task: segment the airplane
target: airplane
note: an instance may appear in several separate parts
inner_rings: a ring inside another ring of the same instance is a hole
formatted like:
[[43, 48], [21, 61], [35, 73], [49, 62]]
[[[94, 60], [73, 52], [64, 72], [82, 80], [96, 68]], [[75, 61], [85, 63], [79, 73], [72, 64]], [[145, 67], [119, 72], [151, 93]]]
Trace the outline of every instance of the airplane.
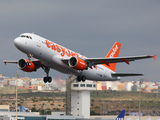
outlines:
[[[4, 63], [14, 63], [18, 65], [19, 69], [26, 72], [30, 72], [37, 71], [37, 69], [42, 68], [46, 74], [46, 77], [42, 78], [45, 83], [49, 82], [49, 84], [52, 80], [52, 79], [49, 75], [50, 68], [58, 71], [62, 73], [69, 74], [77, 76], [77, 81], [83, 81], [83, 83], [86, 79], [96, 81], [115, 81], [120, 80], [120, 77], [131, 76], [140, 76], [144, 74], [128, 73], [115, 73], [116, 63], [123, 62], [129, 64], [130, 61], [134, 61], [136, 60], [150, 58], [154, 58], [155, 60], [156, 55], [152, 56], [148, 55], [135, 56], [123, 57], [118, 57], [121, 45], [121, 43], [117, 42], [115, 42], [115, 43], [109, 52], [106, 56], [107, 57], [97, 58], [88, 58], [82, 55], [62, 46], [58, 44], [40, 36], [33, 33], [23, 33], [18, 37], [14, 39], [14, 44], [18, 50], [19, 50], [27, 55], [28, 59], [24, 58], [23, 58], [19, 60], [4, 60]], [[32, 60], [31, 59], [32, 57], [36, 59]]]
[[124, 120], [125, 112], [125, 110], [122, 110], [115, 120]]

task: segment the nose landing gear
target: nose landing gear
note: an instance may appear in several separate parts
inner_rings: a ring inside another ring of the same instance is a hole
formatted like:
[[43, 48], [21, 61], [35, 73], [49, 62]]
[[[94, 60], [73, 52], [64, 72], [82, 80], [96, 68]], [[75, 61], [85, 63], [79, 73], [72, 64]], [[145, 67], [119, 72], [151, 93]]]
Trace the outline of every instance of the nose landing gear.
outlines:
[[31, 59], [32, 55], [31, 54], [27, 54], [28, 60], [29, 60], [26, 64], [26, 66], [30, 66], [31, 64]]

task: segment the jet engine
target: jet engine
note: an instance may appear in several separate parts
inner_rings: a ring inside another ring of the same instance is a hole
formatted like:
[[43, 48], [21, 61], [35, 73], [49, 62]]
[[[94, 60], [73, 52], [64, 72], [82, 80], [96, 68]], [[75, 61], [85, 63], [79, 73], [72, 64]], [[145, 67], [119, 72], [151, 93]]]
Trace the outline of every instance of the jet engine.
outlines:
[[87, 69], [87, 65], [85, 61], [77, 57], [71, 57], [69, 61], [68, 62], [69, 66], [77, 70], [82, 70]]
[[34, 63], [29, 61], [30, 60], [24, 59], [20, 59], [18, 62], [18, 67], [22, 70], [26, 72], [31, 72], [36, 71]]

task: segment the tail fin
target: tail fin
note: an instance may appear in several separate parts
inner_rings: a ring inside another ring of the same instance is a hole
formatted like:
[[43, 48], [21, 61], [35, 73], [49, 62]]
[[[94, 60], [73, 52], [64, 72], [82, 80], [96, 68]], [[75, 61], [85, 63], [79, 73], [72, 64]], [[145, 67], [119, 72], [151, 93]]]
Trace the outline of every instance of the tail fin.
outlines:
[[118, 116], [115, 120], [124, 120], [125, 112], [125, 110], [122, 110]]
[[[121, 43], [116, 42], [111, 49], [107, 55], [106, 58], [117, 57], [118, 57], [121, 45]], [[113, 71], [115, 71], [116, 65], [116, 63], [110, 63], [109, 66], [105, 65], [107, 67]]]

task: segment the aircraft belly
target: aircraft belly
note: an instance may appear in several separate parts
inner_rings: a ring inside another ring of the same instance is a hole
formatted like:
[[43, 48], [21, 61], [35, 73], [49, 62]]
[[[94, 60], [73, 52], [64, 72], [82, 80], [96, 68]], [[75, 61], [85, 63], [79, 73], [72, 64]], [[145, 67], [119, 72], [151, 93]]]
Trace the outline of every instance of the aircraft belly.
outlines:
[[91, 69], [89, 68], [88, 70], [84, 70], [83, 73], [83, 75], [85, 75], [87, 79], [91, 80], [100, 81], [110, 81], [117, 80], [117, 78], [112, 78], [111, 73], [112, 72], [107, 72], [103, 70], [98, 70], [95, 68]]
[[66, 74], [71, 74], [78, 75], [79, 73], [75, 70], [70, 70], [72, 69], [64, 66], [58, 65], [51, 65], [51, 68], [58, 71], [63, 73]]
[[63, 73], [68, 74], [72, 74], [77, 75], [80, 73], [76, 70], [71, 68], [62, 62], [61, 58], [62, 60], [62, 57], [60, 55], [56, 54], [57, 55], [53, 55], [51, 59], [50, 57], [50, 63], [49, 61], [44, 64], [51, 68]]

